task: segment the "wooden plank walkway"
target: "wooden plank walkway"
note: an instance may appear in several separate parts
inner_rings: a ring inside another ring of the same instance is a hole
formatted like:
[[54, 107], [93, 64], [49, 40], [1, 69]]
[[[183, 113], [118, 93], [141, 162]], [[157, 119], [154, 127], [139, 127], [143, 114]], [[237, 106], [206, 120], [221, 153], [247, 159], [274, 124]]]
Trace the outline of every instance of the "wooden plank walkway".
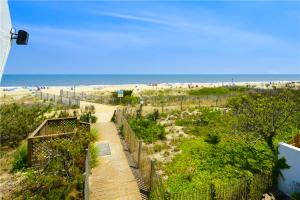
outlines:
[[140, 200], [141, 198], [137, 183], [128, 164], [127, 158], [126, 157], [115, 126], [113, 122], [102, 122], [94, 125], [95, 128], [97, 128], [100, 134], [99, 141], [95, 144], [108, 143], [109, 145], [111, 155], [99, 156], [99, 165], [92, 170], [92, 174], [90, 176], [90, 199], [95, 200]]

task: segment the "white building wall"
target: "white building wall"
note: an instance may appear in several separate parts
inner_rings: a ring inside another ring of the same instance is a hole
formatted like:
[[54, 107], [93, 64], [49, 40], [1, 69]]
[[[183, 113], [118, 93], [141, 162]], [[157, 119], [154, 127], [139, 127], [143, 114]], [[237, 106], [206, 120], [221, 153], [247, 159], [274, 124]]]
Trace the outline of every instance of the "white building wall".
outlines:
[[284, 157], [285, 157], [286, 161], [286, 163], [291, 167], [288, 169], [281, 170], [282, 174], [283, 174], [283, 178], [279, 177], [278, 184], [279, 190], [280, 190], [286, 194], [289, 195], [296, 191], [300, 192], [300, 148], [284, 143], [280, 143], [279, 146], [279, 158]]

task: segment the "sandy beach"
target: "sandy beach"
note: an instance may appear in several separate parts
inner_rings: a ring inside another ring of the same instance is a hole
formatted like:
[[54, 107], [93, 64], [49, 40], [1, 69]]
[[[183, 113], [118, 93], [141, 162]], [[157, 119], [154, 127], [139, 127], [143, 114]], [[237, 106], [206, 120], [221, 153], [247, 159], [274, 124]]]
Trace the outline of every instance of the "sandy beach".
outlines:
[[[233, 82], [205, 83], [171, 83], [149, 84], [135, 84], [113, 85], [85, 85], [75, 86], [75, 92], [78, 93], [94, 94], [103, 95], [107, 95], [114, 91], [121, 90], [133, 90], [134, 95], [139, 95], [141, 92], [149, 90], [157, 90], [172, 89], [183, 90], [193, 88], [217, 87], [224, 86], [233, 86], [231, 85], [240, 86], [246, 86], [256, 88], [266, 89], [267, 88], [271, 88], [270, 84], [277, 87], [285, 87], [291, 81], [280, 81], [276, 82], [259, 82]], [[74, 92], [74, 86], [52, 86], [30, 87], [24, 87], [18, 86], [20, 87], [0, 87], [0, 98], [9, 96], [16, 100], [26, 95], [34, 94], [35, 91], [40, 90], [47, 93], [54, 94], [60, 94], [60, 90]], [[300, 82], [293, 83], [297, 89], [300, 87]]]

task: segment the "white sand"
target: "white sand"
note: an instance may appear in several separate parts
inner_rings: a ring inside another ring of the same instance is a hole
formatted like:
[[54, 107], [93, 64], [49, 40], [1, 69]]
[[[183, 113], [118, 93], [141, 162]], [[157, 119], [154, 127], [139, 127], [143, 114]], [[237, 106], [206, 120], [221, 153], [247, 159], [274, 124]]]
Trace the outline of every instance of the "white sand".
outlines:
[[[220, 82], [218, 83], [164, 83], [158, 84], [154, 86], [145, 84], [136, 84], [114, 85], [91, 85], [85, 86], [83, 85], [75, 87], [75, 92], [83, 92], [88, 94], [90, 93], [107, 94], [113, 91], [120, 90], [133, 90], [135, 94], [139, 94], [142, 91], [149, 90], [174, 89], [181, 89], [179, 88], [186, 89], [190, 87], [195, 88], [197, 86], [198, 88], [209, 87], [227, 86], [233, 84], [230, 82]], [[34, 87], [0, 87], [0, 98], [3, 98], [4, 95], [8, 96], [12, 96], [16, 98], [33, 93], [38, 88]], [[68, 86], [49, 86], [41, 91], [53, 94], [59, 94], [61, 89], [72, 92], [74, 91], [72, 87]], [[271, 82], [235, 82], [234, 85], [239, 86], [246, 86], [248, 85], [252, 87], [259, 88], [268, 88], [265, 86]], [[271, 83], [277, 86], [277, 87], [281, 87], [286, 85], [290, 81], [281, 81], [277, 82], [273, 82]], [[300, 81], [295, 84], [298, 89], [300, 89]], [[271, 88], [271, 86], [268, 87]]]

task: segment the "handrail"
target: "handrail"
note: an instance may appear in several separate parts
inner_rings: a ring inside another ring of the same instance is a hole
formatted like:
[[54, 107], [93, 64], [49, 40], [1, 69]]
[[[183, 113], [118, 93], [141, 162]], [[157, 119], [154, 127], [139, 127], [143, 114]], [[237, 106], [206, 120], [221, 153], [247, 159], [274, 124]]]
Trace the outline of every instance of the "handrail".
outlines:
[[45, 126], [48, 121], [47, 119], [43, 121], [38, 127], [39, 128], [37, 128], [30, 134], [28, 138], [32, 138], [33, 137]]
[[60, 136], [69, 135], [75, 133], [73, 132], [69, 132], [65, 133], [61, 133], [48, 135], [35, 136], [30, 138], [31, 139], [42, 138], [46, 138]]

